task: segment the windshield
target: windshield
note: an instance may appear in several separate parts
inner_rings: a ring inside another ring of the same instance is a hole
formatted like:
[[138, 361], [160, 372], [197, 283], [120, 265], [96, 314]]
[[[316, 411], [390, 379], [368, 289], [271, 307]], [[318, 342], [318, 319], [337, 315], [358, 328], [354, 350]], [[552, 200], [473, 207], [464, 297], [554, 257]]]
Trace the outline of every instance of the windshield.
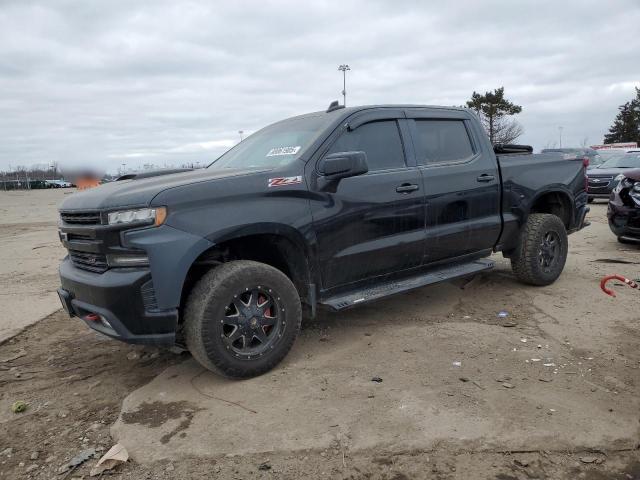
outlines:
[[292, 162], [300, 156], [308, 146], [312, 143], [328, 124], [330, 120], [326, 115], [320, 114], [316, 115], [292, 118], [268, 126], [251, 135], [214, 161], [208, 168], [217, 169], [270, 168], [283, 166]]
[[610, 157], [603, 163], [598, 168], [640, 168], [640, 154], [619, 154], [619, 155]]

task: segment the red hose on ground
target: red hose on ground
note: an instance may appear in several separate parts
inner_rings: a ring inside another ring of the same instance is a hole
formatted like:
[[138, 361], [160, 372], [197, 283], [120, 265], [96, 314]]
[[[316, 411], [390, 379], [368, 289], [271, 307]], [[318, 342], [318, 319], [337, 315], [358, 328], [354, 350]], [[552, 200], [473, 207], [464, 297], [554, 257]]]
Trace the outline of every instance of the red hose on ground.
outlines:
[[604, 293], [613, 297], [617, 297], [614, 291], [606, 287], [606, 283], [611, 280], [615, 279], [623, 282], [628, 285], [632, 288], [638, 289], [639, 285], [634, 281], [620, 275], [615, 274], [613, 275], [608, 275], [602, 278], [600, 285], [600, 287]]

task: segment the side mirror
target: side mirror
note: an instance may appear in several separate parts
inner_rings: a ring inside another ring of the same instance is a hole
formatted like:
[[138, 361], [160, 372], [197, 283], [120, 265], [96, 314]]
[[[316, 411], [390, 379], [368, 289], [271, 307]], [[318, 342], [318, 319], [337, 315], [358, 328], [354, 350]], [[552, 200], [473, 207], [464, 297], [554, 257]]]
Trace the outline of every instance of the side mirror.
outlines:
[[322, 159], [319, 164], [319, 171], [325, 176], [333, 180], [336, 179], [346, 178], [360, 175], [368, 172], [368, 168], [366, 158], [366, 153], [362, 151], [354, 151], [350, 152], [340, 152], [329, 154]]

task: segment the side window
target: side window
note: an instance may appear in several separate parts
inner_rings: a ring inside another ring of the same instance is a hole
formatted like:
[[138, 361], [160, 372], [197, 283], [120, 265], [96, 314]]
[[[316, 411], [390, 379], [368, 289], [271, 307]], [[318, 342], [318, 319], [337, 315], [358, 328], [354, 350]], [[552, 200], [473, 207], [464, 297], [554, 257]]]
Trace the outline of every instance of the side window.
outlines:
[[419, 164], [424, 165], [435, 163], [461, 161], [470, 158], [474, 153], [470, 138], [463, 120], [415, 120], [417, 136], [416, 141], [417, 159]]
[[370, 171], [403, 167], [405, 166], [404, 152], [396, 120], [384, 120], [365, 124], [352, 131], [345, 131], [331, 147], [327, 153], [354, 151], [364, 151], [367, 156], [367, 161]]

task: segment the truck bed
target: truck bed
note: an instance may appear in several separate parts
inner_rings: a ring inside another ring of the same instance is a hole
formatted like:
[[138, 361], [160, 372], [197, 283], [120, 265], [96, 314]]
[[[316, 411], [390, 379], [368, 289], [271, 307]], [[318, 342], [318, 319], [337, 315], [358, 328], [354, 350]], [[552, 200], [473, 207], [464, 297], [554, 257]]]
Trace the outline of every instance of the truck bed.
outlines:
[[[503, 219], [503, 230], [495, 250], [507, 250], [515, 244], [521, 224], [533, 205], [543, 196], [558, 195], [558, 202], [562, 202], [561, 198], [569, 202], [567, 206], [567, 214], [573, 215], [580, 211], [580, 207], [587, 204], [587, 196], [585, 186], [585, 169], [581, 160], [567, 160], [555, 154], [498, 154], [497, 159], [503, 187], [501, 200]], [[565, 223], [569, 234], [576, 229], [580, 219], [574, 218], [567, 218]]]

